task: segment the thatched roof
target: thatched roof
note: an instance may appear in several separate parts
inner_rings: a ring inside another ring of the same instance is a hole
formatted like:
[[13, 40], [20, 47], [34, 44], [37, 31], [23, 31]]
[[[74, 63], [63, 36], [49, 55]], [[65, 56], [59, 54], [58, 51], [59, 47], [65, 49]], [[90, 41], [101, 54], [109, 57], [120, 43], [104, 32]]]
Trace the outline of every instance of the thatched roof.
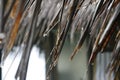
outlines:
[[[71, 56], [71, 60], [72, 60], [74, 56], [80, 49], [85, 40], [89, 38], [89, 40], [88, 49], [92, 49], [91, 54], [88, 65], [92, 63], [95, 60], [96, 56], [99, 52], [103, 52], [108, 48], [110, 47], [109, 51], [112, 51], [113, 58], [112, 59], [108, 69], [110, 72], [114, 72], [115, 80], [119, 80], [120, 78], [120, 48], [120, 1], [118, 0], [0, 0], [0, 37], [2, 41], [1, 45], [3, 49], [2, 53], [2, 61], [3, 63], [11, 50], [15, 45], [19, 46], [23, 44], [25, 44], [25, 49], [23, 54], [24, 56], [21, 61], [21, 65], [26, 64], [22, 67], [23, 71], [19, 68], [17, 77], [20, 76], [21, 80], [25, 79], [26, 72], [27, 68], [31, 49], [33, 45], [33, 44], [38, 43], [51, 32], [54, 31], [56, 32], [53, 32], [57, 35], [55, 45], [53, 49], [50, 54], [50, 56], [53, 59], [49, 68], [50, 71], [54, 66], [56, 66], [58, 59], [64, 44], [67, 34], [70, 33], [70, 37], [72, 42], [73, 42], [75, 36], [73, 35], [77, 32], [78, 32], [80, 37], [73, 52]], [[1, 34], [4, 34], [5, 38], [1, 38]]]

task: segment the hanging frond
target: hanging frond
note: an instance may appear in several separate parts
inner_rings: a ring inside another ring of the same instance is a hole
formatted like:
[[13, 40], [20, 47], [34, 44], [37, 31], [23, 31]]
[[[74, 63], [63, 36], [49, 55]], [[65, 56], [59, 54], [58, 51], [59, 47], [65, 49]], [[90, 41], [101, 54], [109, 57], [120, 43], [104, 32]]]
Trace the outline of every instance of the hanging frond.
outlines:
[[[16, 80], [19, 76], [21, 80], [25, 80], [27, 72], [28, 64], [30, 56], [31, 49], [34, 44], [40, 44], [42, 40], [49, 36], [50, 33], [54, 33], [56, 35], [55, 40], [56, 38], [55, 44], [52, 50], [49, 55], [48, 62], [50, 63], [48, 71], [48, 76], [51, 71], [56, 65], [57, 63], [66, 39], [68, 34], [70, 33], [70, 38], [72, 43], [74, 42], [75, 34], [75, 33], [79, 32], [79, 39], [76, 45], [70, 58], [72, 60], [73, 58], [78, 52], [81, 48], [84, 42], [88, 39], [88, 51], [91, 50], [91, 54], [90, 58], [88, 62], [88, 65], [94, 62], [96, 57], [98, 53], [100, 53], [104, 52], [107, 48], [111, 47], [109, 51], [113, 52], [112, 53], [112, 58], [107, 70], [109, 70], [107, 72], [111, 74], [112, 72], [114, 75], [114, 80], [119, 80], [120, 78], [120, 25], [120, 0], [0, 0], [0, 34], [4, 35], [6, 37], [2, 38], [1, 39], [1, 35], [0, 36], [0, 40], [2, 40], [0, 44], [4, 44], [2, 46], [2, 64], [8, 56], [13, 47], [16, 46], [24, 44], [24, 47], [22, 56], [17, 72], [15, 76]], [[45, 43], [41, 43], [43, 44], [42, 47]]]

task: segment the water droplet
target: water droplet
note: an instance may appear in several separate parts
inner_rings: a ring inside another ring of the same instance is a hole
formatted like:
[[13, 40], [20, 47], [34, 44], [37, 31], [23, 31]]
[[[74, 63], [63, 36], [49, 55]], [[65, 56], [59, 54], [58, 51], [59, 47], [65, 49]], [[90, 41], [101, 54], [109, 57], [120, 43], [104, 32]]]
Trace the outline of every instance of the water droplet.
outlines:
[[47, 35], [47, 33], [45, 33], [44, 32], [43, 37], [46, 37]]

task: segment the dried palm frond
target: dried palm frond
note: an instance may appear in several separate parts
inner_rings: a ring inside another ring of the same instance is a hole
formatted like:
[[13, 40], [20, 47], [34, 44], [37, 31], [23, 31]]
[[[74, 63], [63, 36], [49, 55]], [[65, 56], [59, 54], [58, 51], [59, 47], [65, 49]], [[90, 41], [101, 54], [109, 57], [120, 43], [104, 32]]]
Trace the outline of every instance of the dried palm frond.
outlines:
[[[114, 80], [119, 80], [120, 78], [119, 72], [120, 70], [120, 20], [119, 22], [120, 16], [120, 1], [118, 0], [0, 0], [0, 33], [3, 33], [6, 37], [2, 40], [2, 44], [5, 44], [1, 47], [3, 48], [2, 55], [2, 62], [3, 64], [5, 60], [14, 46], [17, 45], [21, 46], [20, 45], [24, 44], [24, 48], [21, 60], [15, 77], [17, 78], [20, 77], [20, 80], [25, 80], [26, 76], [27, 70], [30, 54], [31, 49], [34, 44], [40, 44], [42, 40], [48, 36], [50, 35], [48, 34], [52, 32], [57, 35], [56, 36], [56, 41], [54, 46], [50, 54], [49, 53], [49, 58], [48, 60], [50, 64], [48, 71], [48, 73], [55, 67], [57, 63], [67, 36], [70, 32], [70, 37], [72, 42], [74, 42], [75, 33], [79, 31], [79, 39], [73, 52], [71, 56], [71, 61], [73, 58], [80, 49], [85, 41], [89, 37], [88, 51], [92, 49], [91, 54], [89, 61], [89, 64], [93, 63], [95, 59], [97, 54], [100, 52], [104, 52], [107, 48], [112, 47], [111, 51], [113, 52], [113, 56], [109, 65], [109, 69], [108, 69], [110, 73], [114, 73]], [[42, 47], [45, 43], [41, 43], [43, 44]]]

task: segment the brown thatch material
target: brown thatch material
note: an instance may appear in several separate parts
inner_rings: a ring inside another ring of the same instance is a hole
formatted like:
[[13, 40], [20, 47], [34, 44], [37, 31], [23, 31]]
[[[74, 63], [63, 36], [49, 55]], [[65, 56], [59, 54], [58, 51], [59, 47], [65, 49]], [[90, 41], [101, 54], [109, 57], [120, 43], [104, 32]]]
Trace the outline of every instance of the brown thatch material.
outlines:
[[6, 36], [5, 37], [2, 41], [3, 54], [2, 55], [2, 61], [3, 63], [11, 50], [15, 45], [19, 45], [24, 44], [26, 45], [24, 51], [22, 59], [16, 75], [16, 79], [19, 76], [21, 80], [25, 80], [27, 69], [30, 53], [33, 44], [39, 44], [41, 40], [47, 36], [48, 36], [51, 31], [55, 34], [57, 35], [55, 45], [53, 49], [50, 54], [50, 58], [52, 58], [48, 73], [48, 75], [52, 68], [56, 66], [59, 57], [65, 41], [67, 34], [71, 33], [70, 34], [71, 41], [73, 42], [75, 36], [73, 35], [77, 32], [81, 34], [79, 34], [80, 37], [72, 54], [70, 58], [72, 60], [75, 55], [80, 49], [82, 45], [89, 35], [89, 45], [88, 49], [92, 49], [91, 54], [88, 65], [92, 63], [95, 60], [96, 56], [99, 52], [103, 52], [108, 48], [112, 51], [113, 55], [111, 62], [109, 66], [108, 72], [113, 72], [114, 74], [114, 80], [120, 80], [120, 27], [120, 0], [0, 0], [0, 32], [4, 34]]

